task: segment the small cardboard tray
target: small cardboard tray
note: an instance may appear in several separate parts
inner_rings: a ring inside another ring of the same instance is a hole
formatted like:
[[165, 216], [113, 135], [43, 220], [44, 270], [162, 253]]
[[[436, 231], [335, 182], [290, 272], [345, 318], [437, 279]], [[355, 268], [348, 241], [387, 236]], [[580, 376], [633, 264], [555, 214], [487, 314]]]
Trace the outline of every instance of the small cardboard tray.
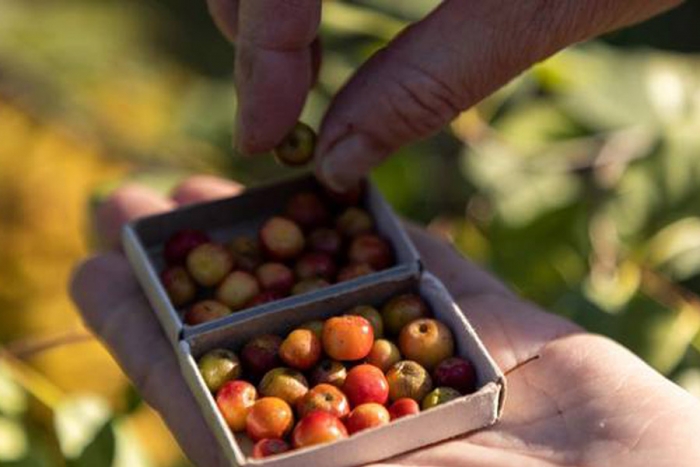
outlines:
[[[504, 377], [489, 355], [465, 317], [441, 282], [429, 273], [423, 273], [420, 277], [410, 276], [384, 278], [369, 285], [358, 283], [345, 289], [343, 293], [326, 297], [322, 300], [306, 301], [285, 309], [270, 310], [264, 314], [250, 314], [234, 323], [227, 323], [187, 337], [179, 345], [177, 350], [182, 372], [223, 452], [231, 465], [300, 466], [350, 466], [381, 460], [427, 445], [491, 425], [498, 419], [502, 407], [505, 388]], [[309, 320], [326, 318], [340, 314], [353, 306], [361, 304], [379, 305], [396, 295], [410, 291], [417, 292], [428, 302], [435, 317], [449, 326], [454, 335], [458, 355], [470, 359], [476, 367], [479, 389], [474, 393], [416, 415], [403, 418], [382, 427], [365, 431], [341, 441], [294, 451], [266, 459], [256, 460], [249, 457], [253, 445], [245, 437], [232, 434], [218, 411], [212, 395], [206, 387], [197, 368], [196, 359], [213, 348], [224, 347], [236, 351], [251, 338], [264, 333], [284, 333]]]
[[289, 297], [234, 313], [224, 318], [195, 326], [184, 325], [181, 314], [171, 303], [159, 279], [159, 274], [165, 266], [162, 257], [163, 246], [170, 236], [181, 229], [192, 228], [205, 230], [215, 240], [224, 242], [238, 235], [255, 235], [263, 222], [273, 215], [283, 213], [288, 200], [294, 193], [319, 189], [318, 183], [310, 174], [285, 181], [250, 189], [238, 196], [185, 207], [166, 213], [139, 219], [126, 226], [123, 232], [123, 244], [125, 252], [148, 299], [172, 344], [176, 347], [182, 338], [240, 321], [244, 321], [254, 316], [296, 307], [310, 301], [324, 301], [349, 289], [389, 278], [418, 277], [421, 268], [418, 254], [391, 208], [373, 184], [368, 184], [361, 205], [373, 216], [378, 233], [391, 242], [397, 263], [390, 268], [362, 277], [301, 295]]

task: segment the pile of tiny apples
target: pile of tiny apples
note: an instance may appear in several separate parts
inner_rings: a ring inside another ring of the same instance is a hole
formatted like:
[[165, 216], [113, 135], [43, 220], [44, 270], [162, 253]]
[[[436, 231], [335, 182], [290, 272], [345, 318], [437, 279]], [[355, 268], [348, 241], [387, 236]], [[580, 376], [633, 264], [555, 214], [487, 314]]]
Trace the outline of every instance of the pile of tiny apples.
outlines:
[[305, 191], [296, 194], [289, 199], [284, 213], [267, 219], [260, 228], [257, 237], [240, 236], [232, 239], [226, 244], [215, 242], [204, 231], [189, 229], [178, 231], [164, 245], [163, 257], [167, 266], [161, 273], [161, 281], [175, 307], [184, 309], [184, 322], [189, 325], [195, 325], [223, 317], [237, 311], [293, 295], [297, 295], [384, 269], [394, 264], [394, 254], [390, 243], [376, 232], [373, 218], [366, 210], [358, 206], [359, 196], [346, 198], [341, 201], [315, 191]]
[[235, 353], [230, 349], [216, 348], [200, 357], [197, 363], [205, 383], [214, 396], [221, 414], [233, 433], [244, 432], [254, 443], [252, 457], [259, 458], [308, 446], [340, 440], [363, 430], [387, 424], [392, 420], [426, 410], [475, 391], [476, 377], [473, 366], [468, 360], [455, 356], [453, 334], [445, 324], [433, 318], [425, 302], [416, 294], [403, 294], [392, 298], [381, 307], [381, 311], [371, 306], [356, 306], [344, 314], [321, 321], [310, 321], [294, 329], [284, 337], [268, 334], [253, 338]]

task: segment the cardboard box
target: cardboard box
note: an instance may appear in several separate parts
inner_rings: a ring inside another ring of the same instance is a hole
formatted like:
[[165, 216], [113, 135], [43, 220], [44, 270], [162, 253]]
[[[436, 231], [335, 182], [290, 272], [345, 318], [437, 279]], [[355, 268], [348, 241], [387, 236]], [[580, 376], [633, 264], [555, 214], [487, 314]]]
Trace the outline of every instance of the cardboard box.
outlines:
[[[423, 270], [417, 253], [397, 218], [376, 189], [369, 187], [363, 204], [374, 216], [379, 232], [392, 242], [398, 263], [389, 269], [302, 295], [291, 297], [235, 313], [225, 318], [193, 327], [183, 325], [179, 311], [172, 306], [159, 280], [162, 246], [169, 236], [183, 228], [199, 228], [207, 231], [217, 240], [226, 240], [238, 234], [253, 234], [265, 218], [283, 211], [286, 200], [294, 193], [316, 186], [310, 175], [275, 185], [249, 190], [241, 196], [193, 206], [139, 220], [124, 228], [124, 248], [144, 291], [174, 346], [183, 374], [209, 425], [231, 465], [296, 466], [300, 465], [329, 466], [355, 465], [380, 460], [493, 424], [501, 413], [506, 381], [452, 298], [437, 278]], [[261, 460], [248, 458], [253, 446], [245, 436], [234, 436], [227, 427], [197, 369], [196, 359], [211, 348], [224, 347], [237, 350], [251, 338], [264, 333], [286, 333], [305, 321], [341, 314], [353, 306], [362, 304], [379, 305], [393, 296], [409, 291], [418, 292], [430, 305], [435, 316], [449, 326], [455, 337], [457, 354], [473, 361], [478, 375], [478, 392], [410, 417], [406, 417], [379, 428], [365, 431], [338, 442], [295, 451]]]

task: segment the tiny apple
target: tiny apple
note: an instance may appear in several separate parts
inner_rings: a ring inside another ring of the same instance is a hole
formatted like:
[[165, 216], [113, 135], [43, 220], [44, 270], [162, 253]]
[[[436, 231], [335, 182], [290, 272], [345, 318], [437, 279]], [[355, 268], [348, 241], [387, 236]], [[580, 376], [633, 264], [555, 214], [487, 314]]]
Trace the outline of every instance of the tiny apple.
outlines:
[[422, 410], [426, 410], [458, 398], [462, 396], [458, 391], [449, 387], [438, 387], [425, 396], [425, 397], [422, 401], [421, 406]]
[[361, 316], [369, 321], [373, 329], [375, 339], [380, 339], [383, 335], [383, 323], [381, 315], [377, 309], [371, 306], [365, 305], [358, 305], [349, 310], [346, 314]]
[[306, 329], [296, 329], [290, 333], [282, 343], [279, 352], [282, 361], [292, 368], [304, 371], [310, 369], [317, 364], [320, 359], [322, 351], [320, 340], [313, 331]]
[[343, 282], [347, 281], [371, 274], [376, 271], [372, 267], [367, 264], [351, 264], [342, 268], [338, 273], [337, 278], [337, 282]]
[[312, 231], [307, 238], [308, 247], [310, 251], [325, 253], [332, 257], [337, 257], [341, 250], [343, 243], [341, 235], [335, 230], [327, 228], [319, 228]]
[[314, 192], [302, 192], [294, 195], [289, 199], [286, 209], [286, 216], [298, 224], [304, 229], [308, 229], [320, 226], [327, 223], [329, 219], [329, 213], [327, 208], [321, 199]]
[[386, 403], [389, 395], [389, 385], [383, 372], [377, 367], [367, 364], [361, 364], [349, 370], [342, 388], [352, 407], [371, 402], [382, 404]]
[[284, 296], [274, 291], [267, 290], [261, 292], [252, 299], [247, 305], [247, 307], [252, 307], [272, 302], [284, 298]]
[[265, 374], [259, 384], [258, 388], [261, 395], [268, 397], [277, 397], [284, 400], [293, 406], [308, 392], [308, 384], [304, 375], [300, 372], [290, 368], [278, 367], [271, 370]]
[[196, 303], [189, 309], [185, 312], [184, 319], [185, 323], [192, 326], [215, 320], [230, 315], [232, 312], [229, 307], [215, 300], [205, 300]]
[[227, 244], [227, 248], [233, 257], [236, 268], [248, 272], [253, 272], [263, 261], [261, 249], [259, 243], [256, 239], [243, 236], [238, 236], [233, 239]]
[[386, 303], [381, 310], [385, 331], [392, 335], [399, 335], [404, 326], [417, 319], [429, 316], [429, 310], [426, 304], [418, 295], [412, 294], [404, 294], [393, 298]]
[[254, 441], [258, 441], [265, 438], [282, 439], [292, 429], [294, 422], [293, 412], [289, 404], [280, 398], [274, 397], [264, 397], [257, 400], [249, 410], [246, 420], [246, 431], [249, 437]]
[[374, 227], [374, 222], [368, 212], [363, 209], [354, 206], [348, 208], [337, 217], [336, 222], [336, 230], [346, 237], [352, 237], [371, 232]]
[[304, 323], [298, 327], [300, 329], [306, 329], [311, 331], [320, 339], [322, 339], [324, 322], [320, 320], [313, 320]]
[[256, 269], [255, 274], [260, 284], [263, 289], [277, 292], [284, 295], [288, 294], [293, 286], [295, 281], [294, 275], [291, 269], [282, 263], [273, 262], [269, 262], [261, 265]]
[[376, 403], [364, 403], [354, 408], [348, 416], [345, 422], [348, 431], [351, 435], [360, 431], [384, 425], [389, 423], [391, 419], [388, 411], [383, 405]]
[[346, 438], [348, 437], [348, 432], [345, 426], [339, 418], [327, 412], [319, 411], [314, 411], [302, 418], [296, 426], [292, 434], [292, 442], [295, 448], [299, 448], [331, 442]]
[[235, 311], [245, 308], [247, 304], [259, 294], [260, 288], [255, 276], [245, 271], [234, 271], [225, 277], [216, 290], [215, 294], [217, 299]]
[[392, 421], [399, 418], [410, 415], [416, 414], [420, 412], [420, 407], [417, 401], [413, 399], [409, 398], [401, 398], [392, 403], [388, 410]]
[[321, 362], [313, 371], [310, 376], [312, 385], [316, 385], [326, 383], [331, 384], [339, 388], [343, 386], [347, 375], [347, 371], [344, 365], [337, 361], [326, 359]]
[[167, 264], [172, 265], [179, 265], [184, 263], [189, 253], [198, 246], [204, 243], [210, 242], [209, 236], [203, 231], [192, 229], [185, 229], [177, 232], [168, 239], [164, 247], [164, 258]]
[[253, 448], [252, 457], [255, 459], [259, 459], [283, 453], [288, 451], [292, 448], [286, 441], [279, 439], [264, 438], [255, 443]]
[[410, 398], [420, 402], [433, 387], [432, 380], [426, 369], [416, 362], [408, 360], [404, 360], [397, 363], [387, 372], [386, 377], [388, 382], [390, 400], [395, 401], [404, 398]]
[[324, 323], [323, 334], [323, 348], [327, 355], [336, 360], [345, 361], [358, 360], [367, 356], [371, 349], [374, 341], [374, 336], [372, 327], [369, 321], [361, 316], [345, 315], [330, 318]]
[[301, 228], [295, 222], [283, 217], [276, 216], [267, 220], [260, 229], [260, 239], [262, 246], [270, 257], [279, 261], [284, 261], [293, 259], [300, 255], [304, 249], [305, 241]]
[[195, 298], [197, 290], [196, 285], [185, 268], [181, 266], [172, 266], [163, 271], [161, 278], [162, 283], [171, 301], [176, 308], [186, 304]]
[[209, 351], [198, 360], [198, 367], [202, 377], [206, 385], [210, 391], [215, 392], [219, 390], [227, 381], [237, 379], [241, 373], [241, 365], [239, 360], [235, 353], [227, 349], [220, 348]]
[[308, 391], [299, 401], [296, 406], [298, 416], [301, 418], [314, 411], [318, 410], [327, 412], [341, 419], [345, 417], [350, 412], [349, 403], [344, 393], [335, 386], [328, 384], [319, 384]]
[[399, 362], [402, 358], [398, 348], [395, 344], [388, 340], [384, 339], [377, 339], [374, 343], [370, 352], [364, 361], [379, 368], [384, 372], [387, 372], [393, 365]]
[[256, 400], [257, 394], [254, 386], [246, 381], [238, 380], [226, 382], [216, 394], [216, 403], [221, 413], [227, 424], [233, 432], [240, 432], [245, 430], [246, 426], [246, 419], [249, 412]]
[[280, 365], [279, 350], [282, 340], [279, 336], [268, 334], [258, 336], [246, 343], [241, 352], [240, 355], [244, 370], [259, 378], [269, 371]]
[[331, 256], [324, 253], [316, 252], [310, 252], [301, 256], [297, 261], [295, 265], [295, 273], [297, 278], [301, 280], [310, 279], [319, 277], [330, 282], [334, 279], [337, 272], [337, 268]]
[[188, 271], [193, 279], [199, 284], [206, 287], [212, 287], [216, 285], [230, 272], [234, 265], [233, 259], [231, 255], [222, 245], [210, 242], [201, 244], [192, 250], [188, 255], [186, 261]]
[[379, 236], [370, 234], [364, 234], [354, 238], [348, 250], [348, 259], [351, 264], [367, 264], [375, 270], [382, 270], [392, 265], [394, 256], [393, 251], [389, 243]]
[[434, 319], [425, 318], [413, 321], [404, 327], [399, 336], [399, 348], [404, 358], [416, 361], [429, 371], [431, 371], [442, 361], [454, 355], [454, 340], [451, 331], [446, 325], [439, 321]]
[[324, 288], [330, 285], [330, 283], [324, 279], [320, 278], [313, 278], [300, 281], [295, 284], [291, 291], [291, 295], [298, 295], [314, 291], [319, 289]]
[[433, 379], [436, 386], [444, 386], [453, 388], [464, 394], [472, 393], [476, 387], [476, 374], [475, 369], [471, 362], [465, 359], [458, 357], [452, 357], [444, 360], [438, 364], [433, 373]]
[[292, 130], [277, 147], [274, 148], [273, 152], [276, 159], [279, 163], [288, 166], [301, 166], [306, 164], [313, 158], [316, 144], [316, 134], [310, 126], [302, 122], [298, 122]]

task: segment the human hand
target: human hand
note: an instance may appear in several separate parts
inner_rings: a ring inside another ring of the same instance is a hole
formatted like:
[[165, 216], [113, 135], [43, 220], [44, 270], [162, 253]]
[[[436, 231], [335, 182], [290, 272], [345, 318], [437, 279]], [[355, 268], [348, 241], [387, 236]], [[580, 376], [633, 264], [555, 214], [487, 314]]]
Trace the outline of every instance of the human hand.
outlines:
[[[470, 0], [445, 0], [426, 18], [408, 28], [360, 68], [333, 100], [320, 129], [316, 160], [318, 177], [337, 192], [351, 188], [375, 166], [401, 146], [436, 132], [461, 112], [477, 103], [533, 64], [572, 44], [642, 20], [678, 4], [683, 0]], [[274, 148], [292, 128], [298, 119], [320, 65], [320, 47], [316, 36], [321, 14], [321, 0], [207, 0], [215, 22], [227, 37], [236, 43], [235, 80], [238, 98], [238, 113], [235, 133], [239, 150], [245, 153], [263, 152]]]
[[[700, 426], [700, 403], [621, 346], [605, 338], [588, 334], [569, 321], [544, 312], [514, 296], [506, 287], [454, 251], [451, 246], [410, 224], [407, 228], [427, 267], [446, 284], [509, 381], [503, 416], [493, 427], [386, 461], [381, 465], [538, 466], [571, 465], [660, 466], [700, 465], [700, 446], [694, 438]], [[128, 186], [116, 191], [98, 212], [98, 230], [111, 250], [87, 261], [76, 271], [70, 291], [86, 323], [105, 344], [147, 402], [159, 412], [193, 463], [204, 466], [224, 465], [224, 459], [180, 373], [174, 353], [128, 265], [125, 257], [117, 251], [121, 225], [138, 216], [165, 211], [179, 205], [233, 195], [242, 190], [238, 184], [209, 177], [195, 177], [180, 185], [169, 200], [139, 186]]]

